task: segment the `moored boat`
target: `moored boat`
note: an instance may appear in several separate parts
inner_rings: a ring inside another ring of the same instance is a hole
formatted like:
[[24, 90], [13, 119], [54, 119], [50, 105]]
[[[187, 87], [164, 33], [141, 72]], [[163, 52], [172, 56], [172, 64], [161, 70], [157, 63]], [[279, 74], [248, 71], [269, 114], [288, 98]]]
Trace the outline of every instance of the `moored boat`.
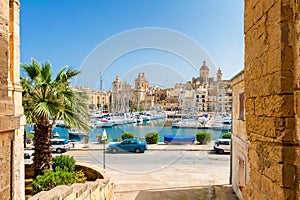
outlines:
[[190, 144], [194, 143], [195, 139], [195, 136], [190, 136], [174, 135], [164, 135], [164, 143], [168, 143], [166, 144], [173, 143], [192, 143]]
[[88, 134], [84, 132], [79, 131], [75, 129], [70, 129], [68, 133], [69, 133], [69, 139], [78, 139], [88, 136]]

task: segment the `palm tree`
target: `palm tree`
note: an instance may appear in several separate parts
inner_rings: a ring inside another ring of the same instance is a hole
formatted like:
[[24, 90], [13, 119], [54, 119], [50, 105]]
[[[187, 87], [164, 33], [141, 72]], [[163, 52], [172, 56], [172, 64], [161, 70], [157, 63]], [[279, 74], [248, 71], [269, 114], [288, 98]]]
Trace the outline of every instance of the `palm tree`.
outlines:
[[35, 151], [33, 161], [33, 165], [35, 176], [41, 174], [43, 170], [51, 168], [51, 150], [50, 148], [51, 144], [50, 140], [51, 136], [52, 128], [56, 120], [63, 119], [69, 127], [87, 131], [89, 127], [87, 123], [89, 116], [87, 106], [86, 95], [74, 91], [70, 86], [70, 80], [81, 72], [68, 67], [63, 67], [57, 74], [54, 79], [52, 78], [51, 65], [48, 61], [39, 65], [35, 60], [32, 60], [31, 64], [23, 64], [21, 65], [26, 74], [26, 78], [21, 78], [21, 82], [24, 90], [23, 93], [23, 101], [22, 101], [27, 122], [34, 123], [35, 141], [34, 145], [35, 147]]

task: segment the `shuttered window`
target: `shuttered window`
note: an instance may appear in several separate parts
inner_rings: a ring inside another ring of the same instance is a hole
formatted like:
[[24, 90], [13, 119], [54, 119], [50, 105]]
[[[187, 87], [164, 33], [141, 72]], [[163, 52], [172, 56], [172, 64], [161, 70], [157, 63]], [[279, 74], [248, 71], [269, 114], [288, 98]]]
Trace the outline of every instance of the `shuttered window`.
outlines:
[[245, 110], [244, 103], [245, 105], [244, 100], [244, 93], [240, 93], [242, 94], [239, 94], [239, 120], [245, 120]]

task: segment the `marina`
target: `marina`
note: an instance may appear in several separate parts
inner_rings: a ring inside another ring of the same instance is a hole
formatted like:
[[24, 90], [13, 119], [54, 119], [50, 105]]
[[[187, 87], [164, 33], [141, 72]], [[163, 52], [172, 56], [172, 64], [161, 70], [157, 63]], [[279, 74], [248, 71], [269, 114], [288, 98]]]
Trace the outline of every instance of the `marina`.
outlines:
[[[121, 139], [121, 135], [125, 132], [130, 132], [134, 133], [135, 137], [140, 138], [138, 139], [144, 140], [145, 136], [148, 132], [157, 132], [159, 136], [159, 142], [164, 142], [164, 136], [168, 135], [189, 136], [195, 136], [197, 132], [202, 132], [206, 131], [211, 133], [213, 140], [220, 138], [224, 134], [228, 132], [228, 130], [210, 129], [197, 129], [193, 127], [189, 128], [177, 128], [169, 126], [164, 125], [167, 124], [165, 119], [155, 119], [157, 120], [152, 120], [140, 123], [139, 124], [135, 123], [120, 124], [114, 126], [97, 128], [91, 129], [88, 133], [88, 142], [97, 142], [98, 140], [97, 135], [102, 134], [105, 129], [109, 137], [108, 141], [111, 142], [119, 141]], [[70, 137], [69, 130], [68, 128], [58, 127], [54, 127], [52, 132], [56, 132], [59, 134], [59, 138], [67, 139], [71, 139], [77, 141], [83, 140], [86, 136], [78, 137]], [[32, 129], [33, 131], [33, 127], [27, 126], [27, 132], [28, 134]]]

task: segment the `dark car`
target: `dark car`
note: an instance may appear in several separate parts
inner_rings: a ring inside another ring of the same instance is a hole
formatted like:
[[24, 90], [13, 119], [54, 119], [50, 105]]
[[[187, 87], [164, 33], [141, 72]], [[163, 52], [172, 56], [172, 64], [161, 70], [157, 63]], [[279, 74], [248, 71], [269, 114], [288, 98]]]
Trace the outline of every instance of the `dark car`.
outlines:
[[146, 142], [141, 142], [137, 139], [126, 139], [119, 143], [115, 143], [111, 144], [107, 147], [107, 151], [112, 153], [121, 152], [128, 152], [143, 153], [146, 149], [147, 151], [147, 146]]

